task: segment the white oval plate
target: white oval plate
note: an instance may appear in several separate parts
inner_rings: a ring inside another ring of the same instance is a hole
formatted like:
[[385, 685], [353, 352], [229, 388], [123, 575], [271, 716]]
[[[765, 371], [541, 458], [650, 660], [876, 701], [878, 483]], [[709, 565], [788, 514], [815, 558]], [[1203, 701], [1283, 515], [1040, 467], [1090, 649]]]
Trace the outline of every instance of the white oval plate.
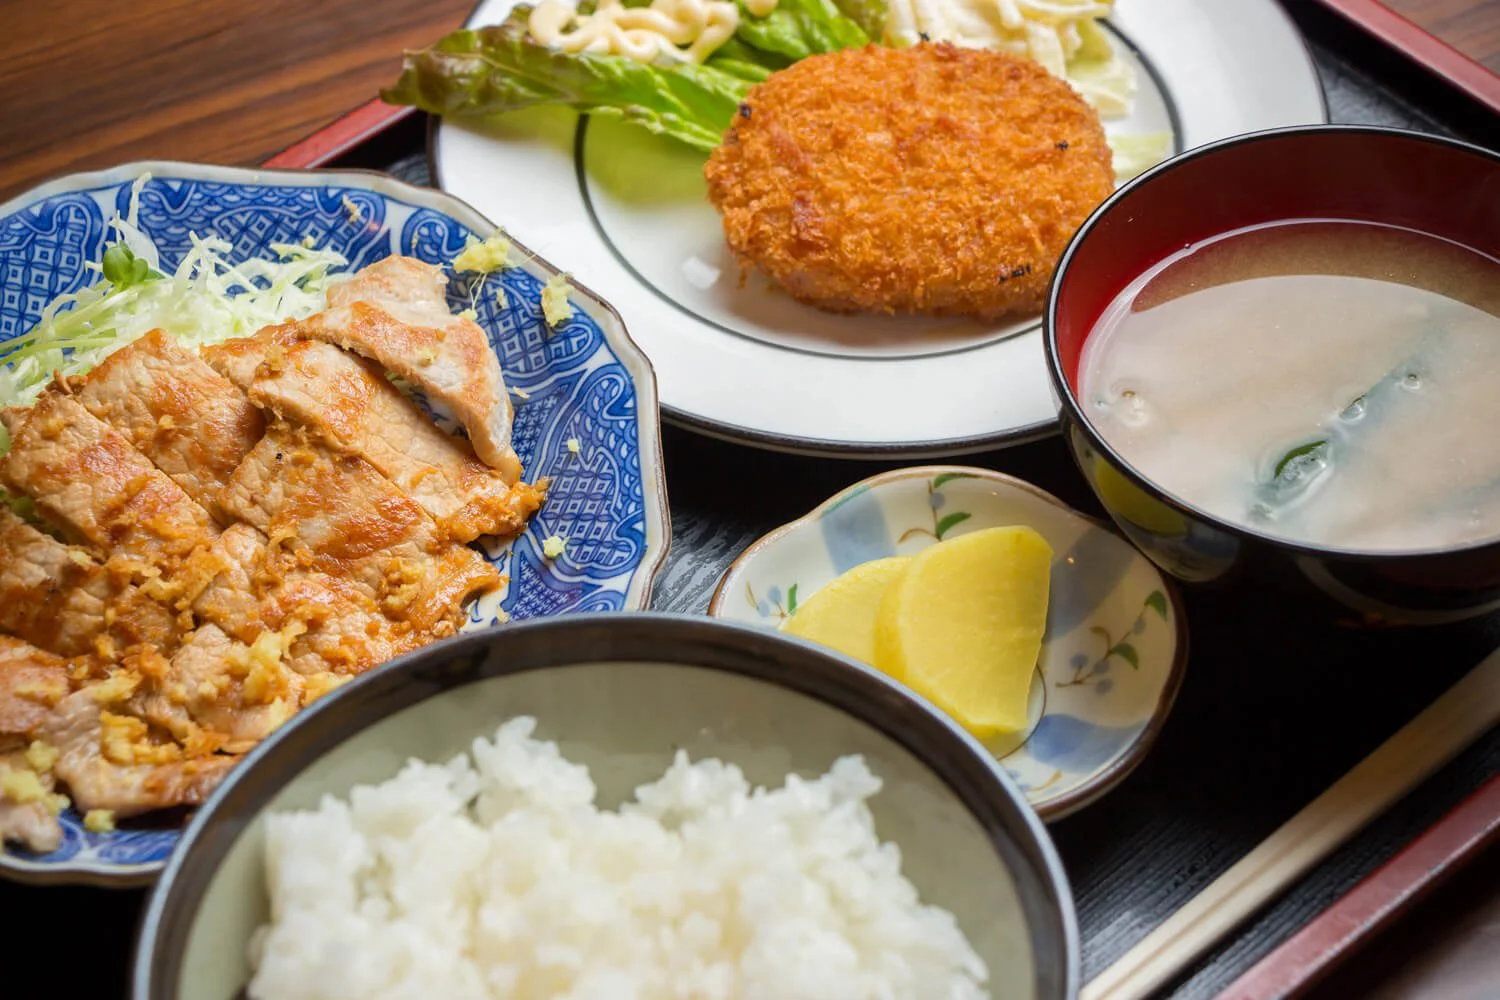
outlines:
[[[1045, 374], [1039, 319], [993, 327], [973, 321], [830, 315], [796, 303], [755, 275], [741, 288], [702, 178], [703, 155], [632, 125], [606, 119], [583, 120], [567, 109], [536, 109], [503, 117], [491, 126], [442, 121], [434, 131], [431, 150], [435, 181], [507, 226], [511, 234], [559, 267], [581, 275], [619, 310], [657, 370], [665, 418], [715, 436], [787, 451], [851, 456], [963, 454], [1032, 439], [1054, 430], [1057, 410]], [[1111, 133], [1172, 131], [1178, 151], [1245, 131], [1328, 120], [1318, 77], [1297, 31], [1274, 0], [1119, 0], [1113, 25], [1141, 83], [1132, 117], [1106, 124]], [[500, 22], [516, 0], [485, 0], [468, 20], [471, 27]]]
[[1037, 530], [1053, 548], [1047, 627], [1030, 694], [1030, 726], [1026, 734], [988, 745], [1043, 819], [1053, 822], [1091, 803], [1121, 782], [1141, 762], [1169, 713], [1184, 674], [1188, 648], [1186, 623], [1178, 596], [1154, 565], [1115, 533], [1035, 487], [1006, 475], [975, 468], [935, 465], [880, 474], [840, 492], [807, 515], [768, 534], [747, 549], [727, 570], [711, 601], [709, 615], [775, 628], [821, 587], [856, 564], [891, 555], [911, 555], [945, 538], [988, 527], [1023, 524]]

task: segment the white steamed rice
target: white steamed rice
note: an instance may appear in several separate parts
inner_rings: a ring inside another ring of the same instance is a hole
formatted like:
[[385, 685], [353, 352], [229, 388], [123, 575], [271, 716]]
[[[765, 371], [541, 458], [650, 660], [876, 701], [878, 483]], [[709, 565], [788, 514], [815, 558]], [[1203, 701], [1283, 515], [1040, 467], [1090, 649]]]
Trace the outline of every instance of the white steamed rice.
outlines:
[[617, 811], [599, 810], [588, 769], [563, 758], [555, 743], [533, 740], [534, 719], [519, 717], [444, 766], [412, 761], [389, 782], [353, 788], [347, 801], [326, 797], [316, 810], [269, 816], [266, 853], [272, 920], [251, 942], [255, 1000], [558, 998], [574, 1000], [749, 1000], [965, 1000], [986, 997], [987, 970], [948, 911], [921, 904], [914, 886], [901, 874], [899, 848], [879, 842], [866, 802], [881, 786], [859, 755], [842, 758], [815, 782], [789, 777], [780, 789], [751, 788], [738, 768], [713, 759], [691, 763], [681, 751], [665, 774]]

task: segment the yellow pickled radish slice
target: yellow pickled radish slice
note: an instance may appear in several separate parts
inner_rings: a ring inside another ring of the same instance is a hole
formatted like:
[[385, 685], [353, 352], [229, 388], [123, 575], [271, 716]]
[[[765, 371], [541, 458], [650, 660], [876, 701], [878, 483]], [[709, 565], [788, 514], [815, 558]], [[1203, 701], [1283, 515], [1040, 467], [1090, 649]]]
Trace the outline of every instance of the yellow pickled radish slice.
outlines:
[[888, 557], [857, 565], [817, 591], [780, 625], [785, 632], [825, 645], [874, 666], [876, 618], [887, 587], [904, 572], [911, 561], [909, 557]]
[[1041, 535], [1027, 526], [989, 528], [950, 538], [919, 553], [883, 596], [876, 626], [875, 663], [878, 668], [927, 697], [980, 739], [1020, 732], [1026, 727], [1029, 690], [1045, 628], [1053, 551]]

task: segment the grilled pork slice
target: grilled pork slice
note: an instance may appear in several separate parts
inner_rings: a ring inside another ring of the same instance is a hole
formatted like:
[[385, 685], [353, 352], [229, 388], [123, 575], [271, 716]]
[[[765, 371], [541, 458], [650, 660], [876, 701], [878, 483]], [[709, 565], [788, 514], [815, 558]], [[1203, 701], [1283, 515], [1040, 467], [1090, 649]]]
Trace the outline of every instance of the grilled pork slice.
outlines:
[[441, 269], [407, 257], [393, 256], [372, 264], [328, 291], [329, 309], [297, 324], [298, 331], [306, 338], [326, 341], [365, 356], [422, 390], [431, 403], [448, 411], [463, 425], [478, 456], [512, 483], [518, 480], [521, 466], [511, 445], [513, 412], [497, 356], [479, 325], [450, 311], [444, 293], [446, 281]]
[[0, 426], [4, 428], [12, 438], [24, 421], [31, 408], [20, 406], [10, 406], [8, 407], [0, 407]]
[[127, 556], [168, 573], [196, 548], [218, 533], [210, 515], [118, 433], [64, 393], [46, 392], [14, 431], [10, 450], [0, 461], [0, 483], [31, 498], [43, 514], [77, 538], [92, 544], [100, 551]]
[[105, 631], [105, 613], [112, 591], [101, 568], [83, 548], [66, 545], [15, 516], [8, 508], [0, 504], [0, 629], [46, 650], [66, 656], [80, 655], [93, 650], [95, 639]]
[[179, 630], [174, 613], [128, 581], [128, 574], [96, 562], [83, 548], [66, 545], [15, 516], [10, 510], [0, 505], [0, 630], [52, 653], [67, 657], [96, 653], [107, 654], [143, 644], [171, 652]]
[[261, 413], [234, 384], [160, 330], [154, 330], [109, 357], [80, 383], [74, 397], [92, 414], [115, 429], [199, 504], [223, 521], [222, 512], [217, 510], [217, 495], [240, 462], [264, 432]]
[[281, 636], [295, 636], [285, 657], [288, 668], [309, 679], [310, 688], [327, 681], [322, 675], [354, 676], [428, 642], [432, 636], [408, 621], [394, 619], [383, 612], [360, 584], [312, 572], [289, 573], [279, 586], [264, 598], [258, 611], [269, 631]]
[[470, 595], [499, 586], [499, 573], [474, 550], [452, 541], [422, 508], [362, 458], [333, 451], [305, 430], [275, 425], [245, 459], [220, 498], [225, 510], [264, 533], [279, 565], [349, 581], [385, 615], [429, 637], [451, 634], [462, 620], [462, 604]]
[[71, 690], [68, 661], [9, 636], [0, 635], [0, 744], [29, 737], [40, 729], [55, 705], [68, 696]]
[[240, 644], [211, 623], [196, 630], [173, 656], [161, 688], [198, 725], [230, 753], [245, 752], [276, 729], [293, 714], [302, 701], [302, 677], [280, 666], [282, 649], [266, 644], [251, 647]]
[[200, 358], [222, 376], [243, 391], [248, 392], [254, 382], [258, 370], [269, 358], [274, 359], [277, 353], [303, 340], [294, 322], [264, 327], [252, 336], [237, 338], [201, 348]]
[[57, 824], [57, 813], [62, 804], [53, 791], [52, 761], [26, 752], [34, 737], [52, 715], [52, 709], [73, 690], [68, 677], [68, 661], [5, 635], [0, 635], [0, 842], [16, 841], [39, 853], [55, 850], [62, 841], [62, 827]]
[[342, 450], [361, 456], [420, 504], [458, 541], [467, 542], [482, 535], [511, 535], [523, 528], [542, 500], [541, 490], [523, 483], [512, 483], [477, 459], [468, 442], [443, 432], [409, 399], [398, 390], [374, 364], [320, 341], [300, 341], [273, 352], [259, 367], [248, 392], [252, 401], [288, 420], [309, 427]]
[[85, 688], [62, 700], [41, 729], [41, 739], [60, 752], [52, 772], [67, 785], [73, 801], [81, 811], [104, 809], [123, 816], [182, 805], [201, 804], [236, 761], [232, 756], [207, 756], [186, 758], [180, 745], [155, 739], [145, 722], [133, 716], [114, 713], [93, 689]]
[[62, 830], [55, 814], [60, 804], [54, 797], [54, 782], [50, 772], [37, 773], [31, 766], [23, 749], [16, 748], [7, 752], [0, 752], [0, 842], [18, 842], [31, 852], [46, 853], [57, 849], [62, 840]]
[[59, 806], [50, 772], [51, 761], [28, 756], [26, 750], [34, 734], [39, 732], [52, 714], [53, 707], [70, 695], [69, 662], [9, 636], [0, 635], [0, 841], [17, 841], [36, 853], [51, 851], [61, 842], [61, 829], [55, 817]]
[[265, 536], [250, 525], [236, 522], [224, 530], [194, 561], [194, 568], [201, 570], [195, 581], [204, 585], [193, 589], [191, 609], [200, 620], [214, 624], [241, 641], [252, 642], [266, 627], [260, 616], [261, 591], [269, 585], [264, 579], [266, 547]]
[[387, 618], [360, 585], [296, 567], [283, 557], [271, 558], [265, 536], [248, 524], [238, 523], [224, 531], [212, 548], [219, 572], [193, 603], [193, 612], [242, 644], [253, 645], [267, 632], [293, 639], [285, 657], [288, 668], [308, 678], [322, 673], [357, 674], [424, 642], [408, 624]]

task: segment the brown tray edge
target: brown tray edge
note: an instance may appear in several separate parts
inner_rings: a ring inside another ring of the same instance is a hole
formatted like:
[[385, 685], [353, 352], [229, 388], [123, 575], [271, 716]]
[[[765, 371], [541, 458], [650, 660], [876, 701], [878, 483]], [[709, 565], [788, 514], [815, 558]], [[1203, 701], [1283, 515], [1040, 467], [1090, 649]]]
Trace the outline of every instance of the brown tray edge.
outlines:
[[1485, 66], [1377, 0], [1315, 0], [1322, 6], [1336, 13], [1350, 23], [1406, 57], [1494, 112], [1500, 113], [1500, 77]]
[[1257, 998], [1289, 996], [1309, 988], [1374, 935], [1405, 912], [1500, 837], [1500, 775], [1492, 777], [1409, 844], [1233, 982], [1219, 995], [1218, 1000], [1253, 1000]]
[[377, 98], [351, 111], [266, 160], [261, 165], [268, 168], [311, 168], [324, 165], [414, 113], [416, 108], [390, 105]]

